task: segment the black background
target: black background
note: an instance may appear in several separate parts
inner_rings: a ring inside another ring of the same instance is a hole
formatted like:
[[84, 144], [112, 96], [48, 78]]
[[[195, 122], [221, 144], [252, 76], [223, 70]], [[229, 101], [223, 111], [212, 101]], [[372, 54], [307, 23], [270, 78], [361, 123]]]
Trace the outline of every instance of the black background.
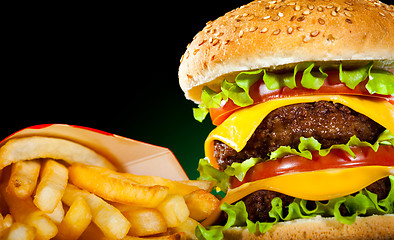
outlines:
[[206, 23], [249, 1], [174, 1], [130, 2], [126, 4], [112, 3], [73, 4], [65, 3], [57, 3], [53, 5], [16, 5], [3, 10], [7, 14], [3, 30], [3, 61], [1, 83], [1, 98], [0, 115], [1, 119], [0, 138], [4, 138], [16, 131], [32, 125], [48, 123], [61, 123], [86, 126], [157, 145], [163, 146], [172, 150], [191, 179], [198, 177], [196, 169], [199, 158], [204, 157], [203, 142], [213, 127], [208, 118], [203, 124], [193, 120], [192, 109], [196, 105], [185, 99], [178, 83], [178, 71], [179, 61], [187, 46], [197, 32], [201, 30]]

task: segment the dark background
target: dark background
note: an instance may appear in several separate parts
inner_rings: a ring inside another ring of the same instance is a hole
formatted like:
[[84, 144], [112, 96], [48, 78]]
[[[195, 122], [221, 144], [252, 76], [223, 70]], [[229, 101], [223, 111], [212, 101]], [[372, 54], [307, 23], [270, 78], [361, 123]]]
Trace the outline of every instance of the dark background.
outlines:
[[2, 66], [0, 115], [1, 119], [0, 138], [4, 138], [16, 131], [32, 125], [48, 123], [63, 123], [90, 127], [168, 148], [173, 151], [191, 179], [198, 178], [197, 166], [198, 160], [204, 156], [203, 144], [206, 137], [213, 127], [208, 118], [203, 124], [195, 121], [192, 115], [192, 108], [196, 106], [193, 102], [186, 100], [178, 84], [178, 71], [179, 61], [187, 46], [197, 32], [201, 30], [206, 23], [249, 1], [224, 0], [214, 1], [154, 1], [130, 2], [126, 4], [110, 3], [98, 4], [62, 3], [39, 5], [15, 5], [4, 9], [6, 16], [3, 24], [3, 62]]
[[20, 5], [8, 8], [7, 22], [3, 23], [6, 27], [2, 35], [5, 39], [3, 72], [1, 80], [1, 98], [0, 115], [1, 119], [0, 140], [16, 131], [32, 125], [48, 123], [63, 123], [90, 127], [168, 148], [174, 153], [191, 179], [198, 178], [197, 166], [198, 160], [204, 156], [203, 144], [206, 137], [213, 127], [208, 118], [203, 124], [195, 121], [192, 115], [192, 108], [197, 106], [192, 102], [185, 99], [178, 83], [178, 68], [180, 59], [194, 35], [204, 27], [207, 21], [213, 20], [234, 8], [249, 1], [222, 1], [172, 1], [132, 2], [120, 5], [112, 3], [86, 5], [74, 5], [57, 3], [53, 5]]

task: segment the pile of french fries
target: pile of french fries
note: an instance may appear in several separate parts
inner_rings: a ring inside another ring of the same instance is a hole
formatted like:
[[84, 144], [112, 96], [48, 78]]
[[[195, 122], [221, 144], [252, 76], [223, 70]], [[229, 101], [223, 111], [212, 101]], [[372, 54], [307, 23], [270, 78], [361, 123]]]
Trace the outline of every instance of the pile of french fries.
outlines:
[[[42, 137], [27, 137], [9, 141], [0, 148], [0, 167], [1, 171], [0, 192], [0, 239], [162, 239], [195, 239], [194, 232], [198, 224], [212, 213], [219, 204], [219, 200], [210, 193], [213, 187], [214, 182], [193, 180], [183, 181], [174, 181], [154, 176], [143, 176], [117, 172], [111, 163], [101, 158], [97, 161], [92, 161], [96, 153], [78, 144], [61, 139]], [[68, 149], [63, 149], [66, 144]]]

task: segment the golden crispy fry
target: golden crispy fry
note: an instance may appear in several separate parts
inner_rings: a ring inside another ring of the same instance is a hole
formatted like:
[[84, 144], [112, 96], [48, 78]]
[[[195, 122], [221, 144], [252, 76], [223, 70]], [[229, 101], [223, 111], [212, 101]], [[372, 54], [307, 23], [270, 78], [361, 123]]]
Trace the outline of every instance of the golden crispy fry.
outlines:
[[146, 236], [156, 234], [163, 233], [167, 231], [167, 225], [165, 220], [161, 213], [157, 209], [138, 207], [133, 207], [135, 208], [130, 207], [127, 211], [121, 213], [130, 221], [131, 225], [130, 229], [129, 234], [133, 236]]
[[36, 231], [36, 235], [38, 239], [50, 239], [54, 237], [57, 233], [57, 228], [55, 224], [50, 220], [48, 216], [46, 216], [44, 212], [40, 211], [33, 203], [32, 199], [29, 197], [25, 199], [20, 199], [16, 197], [11, 194], [6, 194], [5, 185], [0, 187], [1, 192], [4, 196], [9, 208], [11, 214], [15, 220], [15, 221], [23, 223], [29, 226], [34, 227]]
[[185, 233], [187, 239], [197, 240], [197, 238], [195, 235], [195, 230], [196, 228], [200, 223], [193, 219], [189, 217], [189, 218], [178, 226], [170, 229], [171, 234], [172, 233], [176, 233], [181, 232]]
[[80, 188], [85, 189], [107, 200], [127, 204], [133, 204], [148, 207], [156, 207], [167, 195], [168, 191], [168, 187], [155, 185], [156, 186], [146, 186], [139, 184], [137, 184], [133, 181], [125, 177], [125, 174], [120, 173], [100, 167], [84, 165], [85, 164], [73, 164], [69, 169], [69, 174], [71, 182]]
[[120, 239], [126, 236], [130, 228], [130, 222], [122, 215], [120, 211], [113, 206], [106, 202], [102, 199], [93, 194], [89, 193], [88, 191], [79, 189], [72, 184], [68, 184], [62, 199], [64, 203], [70, 206], [75, 201], [77, 197], [83, 197], [86, 202], [91, 210], [92, 214], [92, 220], [101, 230], [106, 237]]
[[68, 172], [67, 168], [63, 165], [53, 160], [47, 160], [44, 164], [40, 177], [41, 179], [37, 186], [36, 193], [34, 197], [34, 204], [41, 210], [48, 213], [52, 213], [58, 204], [62, 197], [66, 187], [68, 180]]
[[166, 221], [168, 227], [175, 227], [179, 225], [183, 222], [188, 218], [190, 213], [188, 208], [183, 197], [180, 195], [168, 195], [167, 197], [157, 208], [162, 214]]
[[55, 239], [62, 239], [69, 240], [78, 239], [88, 226], [91, 222], [92, 216], [90, 209], [83, 197], [77, 197], [71, 205], [65, 216], [63, 220], [58, 227], [59, 231]]
[[192, 184], [187, 184], [180, 181], [174, 181], [160, 177], [156, 176], [149, 176], [137, 175], [129, 173], [122, 173], [123, 176], [131, 180], [143, 185], [152, 186], [158, 185], [165, 186], [169, 188], [169, 194], [172, 194], [185, 195], [189, 193], [198, 189], [199, 189], [199, 187]]
[[92, 165], [100, 166], [112, 169], [117, 169], [110, 162], [100, 155], [88, 148], [74, 142], [63, 139], [37, 136], [32, 137], [18, 138], [9, 140], [5, 145], [0, 148], [0, 169], [3, 169], [4, 167], [13, 163], [25, 160], [30, 160], [42, 158], [60, 159], [65, 161], [70, 164], [77, 162]]
[[190, 211], [190, 217], [198, 221], [204, 220], [206, 218], [219, 206], [220, 202], [215, 196], [208, 192], [204, 190], [200, 189], [200, 190], [195, 191], [185, 196], [184, 197], [186, 204], [188, 207]]
[[7, 214], [4, 218], [0, 213], [0, 238], [4, 235], [7, 230], [13, 223], [13, 219], [11, 215], [9, 214]]
[[60, 200], [58, 204], [52, 213], [46, 213], [46, 214], [57, 226], [63, 220], [64, 216], [64, 210], [63, 205], [61, 201]]
[[183, 180], [185, 181], [180, 181], [180, 183], [186, 184], [188, 185], [195, 186], [208, 192], [212, 192], [213, 188], [215, 185], [215, 181], [201, 180]]
[[173, 234], [165, 236], [151, 237], [142, 237], [144, 238], [137, 237], [127, 236], [121, 240], [185, 240], [187, 239], [185, 233], [181, 232]]
[[17, 162], [12, 165], [11, 175], [8, 183], [7, 190], [8, 193], [13, 194], [19, 198], [26, 198], [32, 195], [33, 192], [36, 187], [37, 181], [41, 167], [41, 163], [38, 159], [33, 161], [23, 161]]
[[20, 239], [27, 240], [34, 240], [35, 238], [35, 229], [32, 227], [22, 223], [17, 222], [13, 224], [12, 225], [5, 236], [1, 239], [14, 240], [22, 240]]

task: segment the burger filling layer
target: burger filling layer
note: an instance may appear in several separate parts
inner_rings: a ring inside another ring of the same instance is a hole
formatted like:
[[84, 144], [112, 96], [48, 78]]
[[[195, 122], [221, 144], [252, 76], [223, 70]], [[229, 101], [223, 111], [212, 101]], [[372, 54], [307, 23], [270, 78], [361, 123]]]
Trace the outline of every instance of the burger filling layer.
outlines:
[[[295, 198], [284, 194], [272, 191], [264, 190], [259, 190], [249, 195], [242, 199], [245, 204], [248, 215], [249, 220], [253, 222], [269, 222], [273, 219], [268, 215], [272, 208], [272, 200], [278, 197], [282, 200], [283, 211], [286, 211], [288, 206], [295, 200]], [[377, 195], [378, 201], [387, 197], [391, 189], [391, 186], [389, 177], [386, 177], [366, 187], [367, 190]], [[351, 215], [343, 204], [339, 208], [341, 216], [347, 216]], [[316, 205], [314, 201], [307, 201], [307, 209], [315, 209]], [[354, 193], [353, 196], [354, 196], [358, 193]], [[284, 215], [289, 214], [285, 212]]]
[[281, 146], [289, 146], [295, 149], [300, 143], [300, 137], [308, 138], [312, 137], [322, 144], [322, 148], [328, 148], [333, 145], [338, 144], [346, 144], [352, 136], [358, 137], [361, 141], [365, 141], [373, 144], [385, 128], [364, 115], [354, 111], [348, 107], [341, 104], [327, 101], [320, 101], [313, 103], [303, 103], [286, 106], [277, 109], [268, 114], [256, 130], [243, 150], [239, 152], [236, 151], [221, 141], [215, 140], [214, 145], [215, 149], [214, 156], [217, 160], [221, 170], [224, 170], [234, 162], [242, 162], [251, 158], [266, 158], [268, 154], [276, 150]]
[[[224, 170], [234, 162], [242, 162], [252, 158], [267, 158], [270, 153], [276, 150], [281, 146], [289, 146], [295, 149], [300, 143], [300, 137], [308, 138], [312, 137], [322, 144], [322, 148], [327, 148], [337, 144], [346, 144], [353, 135], [361, 140], [373, 144], [378, 138], [385, 128], [364, 115], [354, 111], [348, 107], [341, 104], [328, 101], [320, 101], [312, 103], [303, 103], [285, 106], [277, 109], [268, 114], [256, 130], [243, 150], [238, 152], [219, 140], [214, 140], [214, 145], [215, 149], [214, 156], [218, 161], [220, 169]], [[269, 214], [272, 208], [272, 200], [276, 198], [280, 198], [284, 208], [293, 202], [295, 198], [281, 193], [267, 190], [261, 190], [253, 193], [242, 199], [245, 204], [249, 219], [254, 222], [258, 221], [263, 222], [267, 222], [271, 221]], [[386, 198], [391, 188], [389, 177], [386, 177], [374, 183], [366, 188], [371, 192], [377, 194], [378, 200]], [[340, 209], [342, 217], [349, 215], [345, 207], [341, 205]], [[315, 209], [314, 201], [308, 201], [308, 205], [311, 209]]]

